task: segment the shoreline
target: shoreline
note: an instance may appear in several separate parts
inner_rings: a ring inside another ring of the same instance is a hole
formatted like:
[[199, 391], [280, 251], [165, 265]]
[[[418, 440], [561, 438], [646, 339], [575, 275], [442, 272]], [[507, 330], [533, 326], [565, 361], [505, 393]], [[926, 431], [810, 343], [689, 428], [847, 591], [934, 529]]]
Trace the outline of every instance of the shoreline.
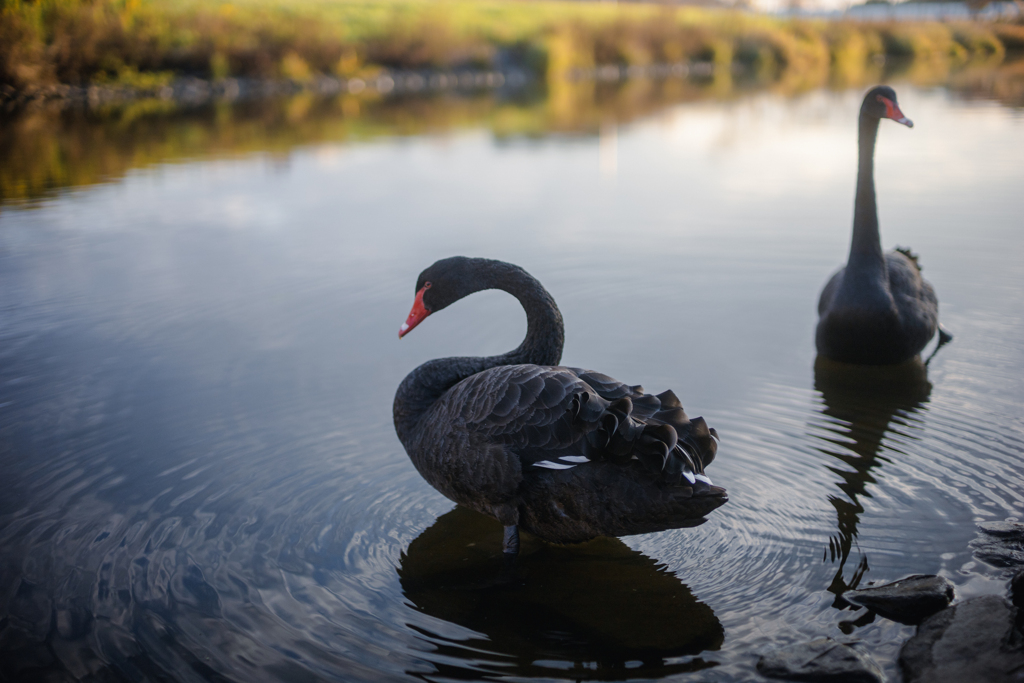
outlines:
[[213, 102], [237, 102], [298, 95], [304, 93], [320, 96], [375, 94], [381, 96], [405, 94], [419, 95], [451, 92], [468, 93], [486, 90], [497, 91], [517, 91], [537, 83], [536, 77], [522, 69], [494, 70], [408, 70], [382, 71], [374, 76], [365, 78], [344, 78], [319, 75], [306, 80], [243, 78], [206, 79], [193, 76], [180, 77], [158, 87], [134, 87], [129, 85], [99, 84], [80, 86], [62, 84], [42, 86], [19, 92], [8, 86], [0, 86], [0, 112], [11, 114], [36, 107], [56, 105], [60, 108], [117, 106], [141, 100], [156, 99], [182, 106], [199, 106]]
[[765, 82], [800, 82], [812, 87], [833, 80], [848, 84], [874, 77], [879, 61], [907, 59], [954, 68], [978, 62], [999, 62], [1012, 52], [1024, 52], [1024, 24], [976, 22], [865, 22], [777, 17], [724, 9], [593, 2], [496, 2], [488, 0], [453, 0], [440, 6], [414, 0], [293, 4], [280, 0], [243, 0], [186, 6], [166, 0], [68, 0], [59, 4], [13, 3], [0, 8], [0, 111], [47, 101], [100, 106], [148, 98], [189, 104], [302, 93], [341, 94], [452, 91], [513, 88], [532, 82], [556, 91], [565, 82], [610, 82], [642, 78], [663, 79], [735, 73]]

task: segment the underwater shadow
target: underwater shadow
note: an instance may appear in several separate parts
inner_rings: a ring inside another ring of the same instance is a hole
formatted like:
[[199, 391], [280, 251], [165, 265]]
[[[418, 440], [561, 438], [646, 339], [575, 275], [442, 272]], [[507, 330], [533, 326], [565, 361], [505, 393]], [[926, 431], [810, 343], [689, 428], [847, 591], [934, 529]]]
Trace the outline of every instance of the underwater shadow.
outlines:
[[480, 636], [467, 638], [444, 634], [443, 623], [435, 628], [410, 625], [429, 645], [431, 651], [423, 657], [437, 669], [436, 674], [408, 673], [430, 681], [435, 675], [444, 679], [478, 680], [498, 676], [562, 678], [577, 680], [619, 680], [696, 671], [717, 665], [694, 655], [720, 649], [725, 631], [711, 608], [696, 599], [688, 587], [657, 562], [611, 537], [572, 546], [554, 546], [524, 534], [519, 557], [511, 569], [505, 565], [501, 546], [501, 525], [496, 521], [459, 506], [440, 518], [411, 543], [398, 568], [402, 590], [414, 609], [437, 619], [472, 630]]
[[827, 468], [841, 478], [836, 485], [846, 496], [830, 495], [829, 501], [837, 512], [837, 535], [830, 538], [825, 557], [839, 566], [828, 590], [837, 596], [835, 607], [843, 607], [846, 603], [839, 596], [848, 589], [856, 588], [868, 566], [866, 556], [862, 558], [848, 581], [843, 574], [858, 532], [860, 517], [864, 510], [860, 498], [871, 495], [865, 489], [876, 480], [871, 472], [889, 460], [882, 453], [885, 436], [894, 430], [892, 423], [895, 417], [914, 419], [914, 415], [922, 412], [929, 399], [932, 386], [927, 377], [927, 366], [919, 358], [894, 366], [861, 366], [841, 363], [819, 356], [815, 362], [815, 388], [823, 397], [822, 414], [827, 417], [811, 434], [820, 452], [843, 463]]

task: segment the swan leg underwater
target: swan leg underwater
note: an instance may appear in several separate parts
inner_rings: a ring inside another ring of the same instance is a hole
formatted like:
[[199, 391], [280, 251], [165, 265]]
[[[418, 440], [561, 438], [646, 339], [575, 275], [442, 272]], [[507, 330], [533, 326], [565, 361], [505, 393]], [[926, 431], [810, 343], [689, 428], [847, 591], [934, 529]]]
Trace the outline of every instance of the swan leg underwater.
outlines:
[[880, 120], [886, 117], [912, 129], [914, 123], [904, 115], [897, 102], [896, 94], [889, 86], [877, 86], [864, 96], [859, 116], [858, 131], [859, 157], [852, 239], [847, 265], [832, 276], [821, 293], [818, 306], [819, 320], [816, 332], [816, 345], [819, 354], [836, 361], [866, 365], [885, 365], [901, 363], [916, 357], [939, 331], [939, 343], [935, 351], [953, 338], [938, 322], [938, 301], [932, 285], [922, 278], [919, 260], [909, 249], [898, 248], [885, 254], [881, 247], [873, 171], [874, 152]]
[[520, 529], [554, 543], [578, 543], [599, 536], [621, 536], [703, 524], [704, 516], [728, 501], [725, 489], [714, 485], [704, 472], [717, 452], [717, 434], [699, 417], [690, 419], [671, 390], [655, 395], [597, 372], [559, 365], [564, 339], [563, 319], [552, 297], [539, 282], [519, 266], [499, 261], [458, 256], [440, 260], [419, 274], [412, 311], [398, 333], [401, 339], [430, 315], [475, 292], [499, 288], [517, 297], [527, 314], [527, 335], [518, 348], [500, 356], [434, 359], [418, 366], [401, 382], [392, 405], [396, 431], [413, 464], [428, 483], [454, 502], [495, 518], [504, 526], [503, 549], [507, 558], [518, 554]]

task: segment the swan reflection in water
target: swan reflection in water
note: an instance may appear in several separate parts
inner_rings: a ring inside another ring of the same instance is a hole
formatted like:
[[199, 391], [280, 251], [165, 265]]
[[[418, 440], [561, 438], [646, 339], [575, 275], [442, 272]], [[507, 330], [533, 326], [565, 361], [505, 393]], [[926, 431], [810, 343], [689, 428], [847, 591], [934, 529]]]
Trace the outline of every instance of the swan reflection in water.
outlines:
[[830, 539], [825, 558], [840, 564], [828, 590], [837, 596], [836, 607], [846, 605], [838, 596], [848, 589], [856, 587], [867, 568], [867, 557], [863, 557], [848, 581], [844, 575], [845, 566], [857, 535], [860, 516], [865, 510], [859, 499], [866, 494], [866, 487], [875, 481], [871, 472], [889, 460], [883, 455], [883, 441], [894, 419], [916, 421], [915, 415], [923, 411], [931, 392], [926, 365], [919, 357], [897, 365], [885, 366], [860, 366], [836, 362], [820, 356], [815, 361], [815, 388], [823, 397], [822, 413], [828, 418], [810, 433], [822, 445], [816, 446], [820, 452], [842, 462], [844, 466], [832, 465], [828, 469], [841, 477], [837, 485], [846, 496], [830, 495], [829, 500], [837, 512], [838, 534]]
[[697, 671], [716, 664], [695, 655], [720, 649], [725, 631], [710, 607], [698, 601], [687, 586], [661, 565], [617, 539], [603, 537], [575, 546], [553, 546], [525, 535], [520, 556], [511, 570], [505, 569], [499, 522], [459, 506], [440, 518], [411, 543], [398, 569], [403, 592], [414, 608], [434, 618], [472, 630], [480, 635], [463, 640], [439, 633], [450, 629], [411, 624], [429, 643], [433, 653], [426, 656], [441, 677], [461, 679], [491, 675], [565, 677], [577, 680], [610, 680]]

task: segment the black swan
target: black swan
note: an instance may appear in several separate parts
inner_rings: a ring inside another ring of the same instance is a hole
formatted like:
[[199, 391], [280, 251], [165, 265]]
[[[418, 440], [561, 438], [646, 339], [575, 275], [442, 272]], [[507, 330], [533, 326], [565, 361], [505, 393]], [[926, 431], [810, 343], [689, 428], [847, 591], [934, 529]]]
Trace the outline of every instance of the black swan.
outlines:
[[938, 329], [940, 333], [940, 345], [952, 338], [938, 323], [938, 302], [932, 286], [921, 277], [921, 269], [916, 256], [906, 249], [900, 249], [884, 254], [881, 247], [873, 175], [873, 156], [880, 119], [888, 118], [912, 128], [913, 123], [903, 115], [898, 105], [895, 92], [887, 86], [877, 86], [865, 95], [859, 115], [859, 162], [852, 241], [847, 265], [832, 276], [821, 293], [818, 306], [819, 318], [816, 334], [816, 345], [819, 354], [836, 361], [866, 365], [884, 365], [901, 363], [918, 355]]
[[728, 501], [725, 490], [712, 484], [703, 471], [715, 456], [717, 434], [700, 418], [689, 419], [671, 390], [655, 396], [596, 372], [559, 366], [564, 337], [562, 317], [552, 297], [535, 278], [518, 266], [498, 261], [458, 256], [440, 260], [419, 274], [413, 308], [398, 336], [404, 336], [429, 315], [478, 290], [501, 289], [515, 296], [526, 310], [528, 330], [524, 340], [516, 350], [494, 357], [462, 357], [431, 360], [414, 369], [399, 385], [393, 407], [396, 432], [417, 470], [436, 490], [457, 503], [497, 519], [504, 527], [503, 551], [513, 558], [519, 551], [519, 528], [554, 543], [577, 543], [599, 536], [622, 536], [701, 524], [705, 515]]

